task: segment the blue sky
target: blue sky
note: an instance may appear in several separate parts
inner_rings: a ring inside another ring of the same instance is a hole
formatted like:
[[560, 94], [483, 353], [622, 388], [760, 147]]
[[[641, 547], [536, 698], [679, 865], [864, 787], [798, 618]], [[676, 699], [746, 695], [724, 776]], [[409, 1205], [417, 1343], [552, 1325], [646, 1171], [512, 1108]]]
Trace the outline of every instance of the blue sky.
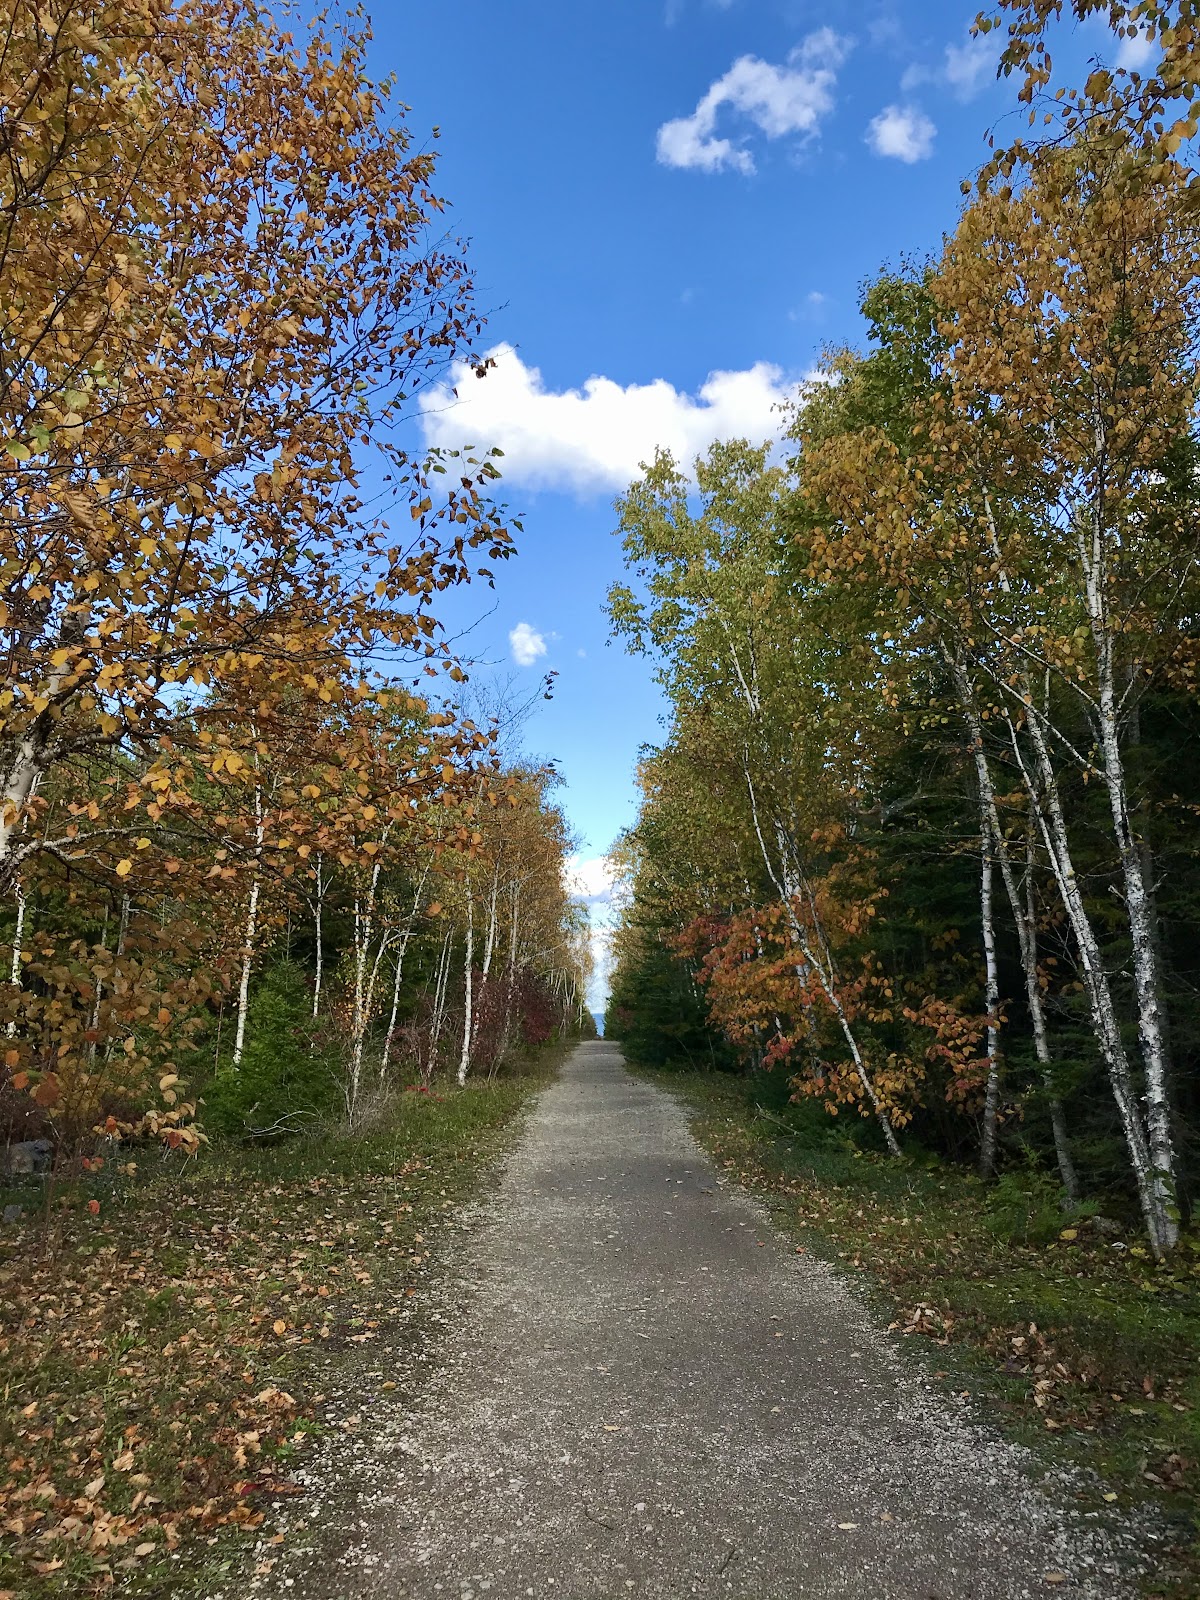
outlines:
[[[484, 348], [500, 347], [496, 371], [482, 382], [469, 374], [422, 417], [429, 440], [505, 448], [503, 496], [525, 523], [518, 556], [500, 569], [495, 590], [455, 595], [443, 613], [492, 674], [532, 687], [539, 672], [557, 672], [553, 701], [540, 703], [525, 736], [529, 751], [555, 759], [566, 782], [561, 798], [580, 837], [584, 880], [602, 897], [604, 851], [635, 815], [634, 767], [639, 746], [659, 737], [661, 710], [647, 665], [606, 644], [604, 593], [622, 571], [611, 501], [660, 442], [692, 455], [718, 434], [770, 435], [774, 403], [805, 376], [825, 343], [858, 342], [857, 286], [886, 263], [936, 250], [962, 205], [959, 184], [985, 159], [987, 129], [1016, 132], [1013, 86], [994, 81], [995, 45], [968, 38], [975, 5], [951, 0], [568, 0], [440, 0], [419, 4], [376, 5], [374, 70], [394, 74], [417, 138], [440, 126], [440, 188], [452, 203], [451, 225], [467, 237], [489, 326]], [[1110, 43], [1098, 28], [1071, 38], [1066, 54], [1076, 62]]]

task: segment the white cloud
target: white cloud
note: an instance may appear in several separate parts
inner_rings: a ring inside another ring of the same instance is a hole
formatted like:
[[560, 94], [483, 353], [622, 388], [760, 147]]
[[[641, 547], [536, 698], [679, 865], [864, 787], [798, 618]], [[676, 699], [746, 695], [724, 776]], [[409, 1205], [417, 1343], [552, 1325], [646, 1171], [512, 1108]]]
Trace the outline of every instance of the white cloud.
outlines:
[[589, 992], [589, 1007], [595, 1011], [603, 1011], [609, 993], [612, 959], [612, 941], [617, 909], [613, 906], [614, 871], [609, 858], [572, 855], [566, 863], [566, 890], [572, 897], [585, 903], [588, 911], [591, 949], [594, 965], [592, 982]]
[[970, 38], [961, 45], [949, 44], [945, 50], [943, 76], [957, 98], [964, 101], [969, 100], [979, 93], [987, 81], [994, 78], [1000, 51], [995, 33]]
[[866, 141], [876, 155], [895, 158], [910, 164], [931, 156], [936, 130], [934, 124], [917, 107], [892, 105], [887, 107], [874, 118], [867, 129]]
[[1161, 46], [1155, 38], [1144, 31], [1140, 31], [1133, 36], [1124, 36], [1120, 40], [1115, 60], [1116, 67], [1134, 71], [1143, 72], [1147, 65], [1161, 53]]
[[438, 385], [421, 398], [423, 432], [428, 445], [447, 448], [498, 447], [505, 453], [501, 466], [506, 482], [537, 489], [566, 489], [581, 493], [625, 489], [659, 448], [668, 449], [685, 469], [715, 441], [744, 436], [757, 443], [777, 436], [780, 423], [776, 407], [796, 395], [801, 385], [788, 381], [780, 368], [763, 361], [744, 371], [712, 372], [694, 396], [662, 379], [624, 386], [604, 376], [592, 376], [579, 388], [556, 391], [547, 388], [537, 367], [526, 366], [512, 346], [503, 343], [488, 353], [495, 364], [482, 380], [466, 362], [455, 365], [449, 385]]
[[510, 632], [508, 636], [513, 658], [517, 665], [523, 667], [532, 666], [538, 659], [546, 654], [547, 646], [545, 637], [526, 622], [520, 621]]
[[909, 66], [901, 79], [901, 91], [908, 93], [921, 86], [930, 84], [948, 88], [956, 99], [964, 103], [976, 97], [989, 81], [994, 80], [1002, 43], [997, 33], [987, 35], [967, 36], [962, 43], [951, 43], [945, 47], [942, 60], [935, 68], [918, 63]]
[[776, 66], [750, 54], [742, 57], [708, 89], [691, 115], [666, 122], [657, 131], [657, 160], [668, 167], [714, 172], [730, 167], [747, 175], [755, 170], [752, 155], [729, 139], [715, 134], [718, 115], [725, 106], [741, 113], [770, 140], [794, 133], [809, 137], [815, 133], [822, 118], [832, 111], [836, 72], [848, 52], [848, 42], [827, 27], [812, 33], [789, 55], [784, 65]]
[[573, 897], [593, 903], [610, 901], [615, 876], [608, 856], [588, 857], [573, 855], [567, 859], [567, 879], [568, 891]]

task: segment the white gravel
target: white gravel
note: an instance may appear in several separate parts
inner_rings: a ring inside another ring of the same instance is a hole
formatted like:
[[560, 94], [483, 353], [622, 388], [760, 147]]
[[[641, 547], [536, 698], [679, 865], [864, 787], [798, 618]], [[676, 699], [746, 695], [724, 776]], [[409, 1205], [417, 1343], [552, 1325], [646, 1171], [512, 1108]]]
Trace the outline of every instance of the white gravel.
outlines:
[[399, 1339], [381, 1363], [377, 1347], [328, 1399], [335, 1431], [308, 1460], [286, 1543], [259, 1552], [271, 1569], [238, 1583], [237, 1592], [311, 1600], [398, 1600], [718, 1596], [744, 1600], [1013, 1600], [1058, 1594], [1101, 1600], [1132, 1598], [1163, 1531], [1084, 1510], [1096, 1497], [1070, 1472], [1046, 1475], [1030, 1455], [981, 1426], [967, 1401], [950, 1401], [927, 1386], [874, 1321], [861, 1296], [826, 1266], [787, 1250], [758, 1206], [719, 1180], [672, 1098], [627, 1076], [614, 1047], [580, 1045], [559, 1082], [543, 1094], [488, 1206], [461, 1219], [459, 1259], [421, 1319], [421, 1339]]

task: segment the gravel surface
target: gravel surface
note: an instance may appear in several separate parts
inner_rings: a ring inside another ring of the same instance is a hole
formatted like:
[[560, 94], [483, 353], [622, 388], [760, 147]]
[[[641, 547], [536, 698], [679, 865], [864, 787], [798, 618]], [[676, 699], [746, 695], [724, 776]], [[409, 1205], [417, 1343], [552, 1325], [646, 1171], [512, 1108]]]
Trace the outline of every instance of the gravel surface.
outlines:
[[628, 1077], [616, 1048], [595, 1042], [578, 1047], [559, 1082], [542, 1095], [491, 1202], [458, 1239], [466, 1263], [446, 1281], [441, 1306], [426, 1323], [437, 1350], [394, 1351], [394, 1368], [360, 1373], [330, 1406], [353, 1412], [302, 1473], [314, 1493], [271, 1568], [251, 1582], [256, 1593], [310, 1600], [494, 1600], [706, 1596], [754, 1600], [1006, 1600], [1056, 1594], [1125, 1600], [1157, 1531], [1101, 1520], [1076, 1505], [1079, 1483], [1065, 1472], [1048, 1478], [1029, 1455], [978, 1425], [968, 1404], [941, 1397], [896, 1352], [855, 1291], [823, 1265], [792, 1253], [754, 1202], [720, 1181], [671, 1096]]

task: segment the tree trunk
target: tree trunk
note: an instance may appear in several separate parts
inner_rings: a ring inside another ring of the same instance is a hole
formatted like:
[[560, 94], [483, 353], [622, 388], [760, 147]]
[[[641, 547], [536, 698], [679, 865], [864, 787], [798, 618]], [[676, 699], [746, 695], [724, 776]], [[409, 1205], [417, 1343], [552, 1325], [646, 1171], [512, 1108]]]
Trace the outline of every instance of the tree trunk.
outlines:
[[[14, 882], [17, 910], [10, 970], [10, 982], [18, 992], [22, 987], [22, 964], [24, 929], [26, 917], [27, 899], [19, 875]], [[14, 1037], [18, 1028], [15, 1017], [9, 1021], [6, 1031], [8, 1037]]]
[[993, 905], [994, 873], [991, 819], [984, 794], [980, 792], [981, 883], [980, 892], [982, 931], [985, 960], [986, 1043], [988, 1068], [980, 1146], [980, 1174], [985, 1179], [994, 1178], [996, 1171], [997, 1126], [1000, 1094], [1000, 1074], [999, 1015], [1000, 1001]]
[[[756, 790], [746, 760], [743, 765], [755, 830], [765, 867], [780, 896], [789, 924], [805, 959], [818, 981], [846, 1042], [861, 1086], [881, 1129], [887, 1149], [892, 1156], [900, 1157], [901, 1151], [890, 1117], [879, 1101], [873, 1082], [838, 991], [833, 961], [808, 884], [795, 863], [789, 863], [790, 853], [787, 844], [787, 830], [779, 818], [772, 819], [780, 861], [778, 868], [767, 847], [760, 823]], [[799, 899], [805, 900], [812, 912], [815, 933], [828, 960], [828, 968], [817, 958], [813, 943], [795, 907]]]
[[1077, 1206], [1082, 1195], [1073, 1161], [1062, 1102], [1055, 1090], [1041, 988], [1038, 973], [1036, 882], [1035, 876], [1036, 848], [1034, 822], [1031, 816], [1026, 831], [1025, 900], [1023, 918], [1017, 914], [1023, 962], [1027, 967], [1030, 1010], [1038, 1061], [1043, 1067], [1043, 1075], [1048, 1094], [1050, 1118], [1058, 1166], [1068, 1205]]
[[444, 1017], [445, 997], [449, 971], [452, 931], [448, 929], [444, 937], [437, 972], [437, 982], [435, 988], [434, 1005], [428, 1039], [427, 1065], [425, 1074], [426, 1082], [431, 1079], [436, 1063], [436, 1058]]
[[254, 957], [257, 926], [257, 912], [260, 890], [259, 879], [256, 873], [253, 881], [249, 899], [237, 1004], [235, 1036], [232, 1064], [234, 1068], [239, 1067], [244, 1053], [251, 969]]
[[464, 1003], [464, 1020], [461, 1052], [457, 1075], [457, 1080], [460, 1087], [465, 1084], [469, 1072], [473, 1026], [473, 969], [474, 945], [473, 900], [468, 891], [467, 900], [467, 926], [464, 965], [465, 982]]
[[[239, 1067], [243, 1056], [247, 1021], [248, 999], [251, 971], [254, 958], [257, 929], [257, 915], [260, 891], [260, 868], [265, 831], [261, 788], [256, 779], [254, 794], [256, 827], [255, 832], [255, 870], [249, 899], [238, 1000], [234, 1048], [232, 1062], [234, 1068]], [[257, 730], [253, 729], [254, 735], [257, 740]]]
[[1021, 896], [1006, 836], [1002, 826], [975, 693], [963, 660], [947, 653], [967, 728], [975, 763], [978, 788], [992, 836], [993, 847], [1015, 925], [1037, 1062], [1048, 1094], [1057, 1163], [1067, 1199], [1073, 1205], [1079, 1201], [1079, 1186], [1070, 1151], [1062, 1105], [1055, 1091], [1053, 1067], [1039, 969], [1034, 870], [1034, 827], [1032, 811], [1027, 832], [1025, 897]]
[[1173, 1171], [1163, 1173], [1156, 1165], [1137, 1099], [1103, 956], [1076, 877], [1057, 781], [1038, 714], [1034, 710], [1027, 720], [1040, 783], [1035, 782], [1022, 753], [1017, 731], [1009, 720], [1010, 740], [1029, 795], [1078, 949], [1095, 1028], [1123, 1125], [1148, 1236], [1156, 1258], [1163, 1259], [1177, 1243], [1178, 1225], [1175, 1217]]
[[318, 853], [316, 867], [316, 886], [314, 911], [316, 952], [315, 957], [315, 975], [312, 1014], [314, 1020], [318, 1019], [322, 994], [323, 972], [323, 902], [326, 886], [323, 874], [323, 857]]
[[[1157, 1259], [1163, 1259], [1178, 1241], [1178, 1209], [1156, 970], [1151, 940], [1139, 941], [1138, 927], [1147, 927], [1148, 912], [1135, 841], [1129, 828], [1115, 704], [1113, 629], [1107, 614], [1105, 534], [1101, 501], [1096, 500], [1090, 532], [1080, 529], [1077, 546], [1083, 571], [1086, 602], [1097, 657], [1098, 729], [1104, 764], [1102, 776], [1108, 792], [1126, 886], [1147, 1093], [1147, 1118], [1141, 1115], [1102, 953], [1076, 877], [1048, 736], [1049, 712], [1036, 707], [1028, 668], [1021, 673], [1026, 725], [1035, 757], [1036, 776], [1028, 769], [1011, 716], [1007, 718], [1010, 740], [1071, 926], [1082, 967], [1096, 1034], [1121, 1117], [1150, 1244]], [[990, 503], [986, 504], [987, 524], [1003, 591], [1011, 593]], [[1103, 459], [1103, 439], [1097, 438], [1097, 462]]]

